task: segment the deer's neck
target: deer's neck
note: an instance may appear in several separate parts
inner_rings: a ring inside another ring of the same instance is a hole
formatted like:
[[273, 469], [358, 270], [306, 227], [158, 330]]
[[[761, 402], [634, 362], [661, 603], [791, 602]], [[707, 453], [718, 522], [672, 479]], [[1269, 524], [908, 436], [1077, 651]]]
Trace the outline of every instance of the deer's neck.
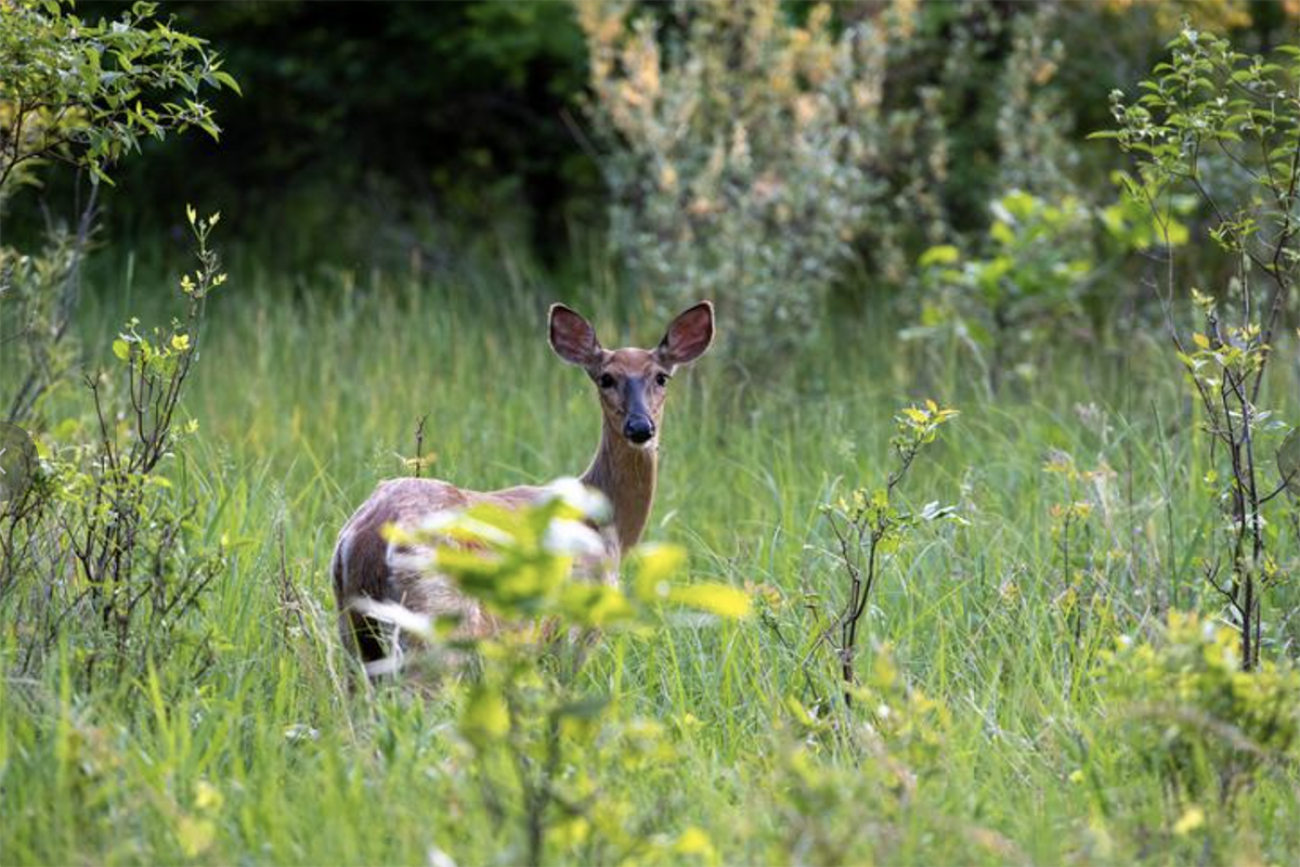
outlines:
[[635, 545], [640, 539], [650, 514], [655, 492], [657, 469], [657, 449], [640, 449], [632, 446], [606, 421], [603, 425], [600, 446], [590, 465], [581, 478], [583, 483], [602, 492], [612, 505], [614, 524], [621, 554]]

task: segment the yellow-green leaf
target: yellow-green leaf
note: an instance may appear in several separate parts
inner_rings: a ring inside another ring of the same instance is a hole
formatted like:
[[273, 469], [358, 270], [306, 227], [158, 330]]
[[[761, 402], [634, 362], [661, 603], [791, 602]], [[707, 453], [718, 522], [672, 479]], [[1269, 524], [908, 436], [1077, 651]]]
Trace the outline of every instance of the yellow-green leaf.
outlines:
[[670, 601], [683, 606], [693, 608], [725, 618], [736, 619], [747, 617], [751, 609], [751, 600], [747, 593], [729, 586], [713, 583], [707, 583], [672, 589], [670, 593]]
[[936, 265], [948, 265], [957, 262], [960, 257], [960, 252], [954, 245], [939, 245], [927, 249], [921, 256], [918, 263], [923, 269]]
[[224, 803], [224, 799], [220, 791], [214, 786], [206, 781], [200, 780], [195, 786], [195, 805], [197, 809], [204, 811], [219, 811]]
[[714, 852], [714, 847], [708, 835], [698, 827], [689, 826], [680, 835], [674, 847], [675, 853], [682, 855], [697, 855], [711, 858]]

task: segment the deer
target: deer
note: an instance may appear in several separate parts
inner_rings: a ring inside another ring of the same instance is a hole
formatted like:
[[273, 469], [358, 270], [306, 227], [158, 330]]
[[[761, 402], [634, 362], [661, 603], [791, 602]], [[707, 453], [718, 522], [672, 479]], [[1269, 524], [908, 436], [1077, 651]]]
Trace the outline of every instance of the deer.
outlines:
[[[676, 316], [655, 348], [604, 349], [589, 321], [563, 304], [552, 304], [548, 314], [548, 342], [559, 359], [583, 370], [594, 384], [603, 420], [598, 448], [579, 482], [602, 493], [613, 513], [603, 533], [605, 567], [589, 578], [609, 584], [617, 583], [619, 561], [640, 541], [652, 511], [658, 472], [658, 446], [668, 385], [677, 370], [697, 360], [711, 345], [714, 335], [714, 313], [712, 303], [703, 300]], [[401, 647], [388, 629], [364, 612], [375, 603], [395, 603], [421, 616], [455, 618], [459, 635], [479, 639], [495, 636], [504, 626], [445, 578], [419, 565], [400, 544], [390, 541], [390, 528], [415, 529], [434, 515], [487, 503], [513, 510], [537, 502], [549, 493], [546, 487], [523, 485], [483, 492], [464, 489], [439, 479], [410, 477], [384, 480], [341, 528], [330, 564], [344, 644], [358, 654], [368, 673], [383, 670], [385, 660], [400, 657]]]

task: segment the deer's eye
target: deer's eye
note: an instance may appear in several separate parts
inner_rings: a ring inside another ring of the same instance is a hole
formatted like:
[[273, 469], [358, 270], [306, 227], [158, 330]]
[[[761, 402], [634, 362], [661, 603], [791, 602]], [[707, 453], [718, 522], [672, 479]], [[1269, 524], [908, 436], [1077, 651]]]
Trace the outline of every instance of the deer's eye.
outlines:
[[656, 374], [655, 381], [658, 386], [662, 387], [666, 385], [670, 377], [666, 374], [661, 372], [661, 373]]
[[615, 387], [616, 381], [612, 375], [607, 373], [601, 375], [598, 380], [599, 387], [603, 389], [611, 389]]

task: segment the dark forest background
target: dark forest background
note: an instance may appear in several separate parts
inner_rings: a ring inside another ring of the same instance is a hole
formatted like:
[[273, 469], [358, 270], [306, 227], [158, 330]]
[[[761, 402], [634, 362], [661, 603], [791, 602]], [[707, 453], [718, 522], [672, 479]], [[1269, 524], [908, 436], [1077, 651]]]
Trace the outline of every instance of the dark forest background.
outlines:
[[[254, 239], [335, 235], [312, 255], [406, 255], [416, 238], [424, 249], [431, 224], [442, 243], [463, 242], [504, 226], [526, 240], [541, 261], [555, 266], [579, 237], [599, 232], [606, 214], [598, 144], [589, 136], [584, 111], [588, 52], [571, 4], [559, 2], [335, 2], [331, 0], [244, 0], [240, 2], [166, 2], [160, 9], [181, 27], [210, 41], [241, 85], [242, 95], [221, 91], [212, 100], [222, 132], [219, 144], [201, 135], [145, 143], [146, 158], [122, 162], [116, 188], [103, 195], [103, 218], [113, 238], [146, 237], [177, 222], [176, 197], [218, 208], [239, 219], [230, 230]], [[951, 176], [943, 191], [957, 230], [972, 230], [987, 222], [1000, 157], [994, 120], [1004, 95], [981, 84], [997, 76], [1011, 50], [1014, 19], [1033, 13], [1035, 4], [1018, 2], [925, 2], [908, 64], [891, 68], [886, 97], [894, 106], [911, 106], [923, 86], [943, 86], [945, 123], [952, 132]], [[1055, 33], [1066, 44], [1054, 79], [1068, 132], [1084, 154], [1076, 169], [1082, 185], [1105, 180], [1115, 158], [1105, 143], [1082, 143], [1087, 133], [1110, 125], [1106, 94], [1139, 78], [1162, 53], [1181, 6], [1121, 2], [1062, 4]], [[1191, 4], [1188, 9], [1219, 23], [1243, 49], [1269, 50], [1294, 26], [1284, 2]], [[973, 75], [959, 89], [943, 79], [944, 64], [957, 31], [976, 35], [975, 61], [989, 76]], [[839, 26], [882, 14], [887, 2], [833, 4]], [[76, 193], [65, 176], [52, 179], [44, 200], [54, 213]], [[78, 4], [81, 16], [114, 18], [131, 4], [117, 0]], [[644, 4], [639, 12], [675, 26], [669, 4]], [[793, 19], [806, 18], [812, 3], [790, 3], [784, 8]], [[375, 227], [383, 226], [397, 246], [378, 242]]]

